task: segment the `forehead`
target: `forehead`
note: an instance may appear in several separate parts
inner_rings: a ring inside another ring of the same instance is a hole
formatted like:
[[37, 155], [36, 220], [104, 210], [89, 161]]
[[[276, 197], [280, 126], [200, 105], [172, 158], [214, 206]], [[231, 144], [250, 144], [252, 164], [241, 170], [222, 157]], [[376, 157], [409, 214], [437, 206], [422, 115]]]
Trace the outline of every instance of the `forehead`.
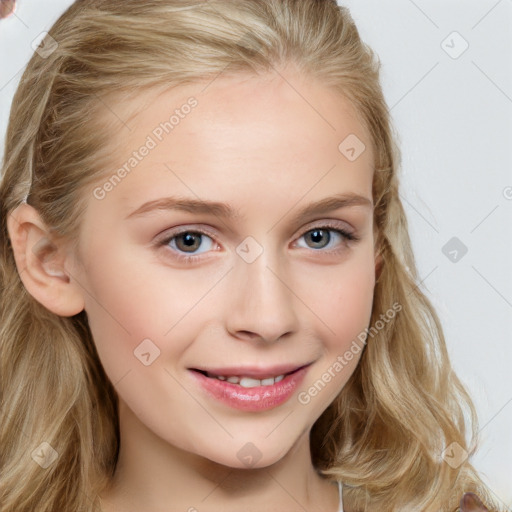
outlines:
[[[132, 208], [139, 199], [157, 198], [166, 187], [202, 197], [215, 195], [230, 198], [229, 192], [239, 192], [243, 186], [255, 191], [264, 182], [269, 191], [274, 187], [294, 195], [304, 195], [306, 186], [313, 187], [316, 180], [318, 187], [328, 189], [341, 181], [359, 193], [371, 193], [371, 178], [373, 171], [373, 156], [372, 145], [353, 105], [340, 93], [293, 72], [283, 71], [260, 76], [252, 75], [224, 76], [167, 90], [163, 92], [147, 91], [127, 102], [119, 101], [113, 107], [120, 118], [128, 121], [110, 134], [112, 164], [110, 174], [124, 166], [123, 181], [108, 195], [124, 210]], [[356, 160], [346, 150], [355, 149], [360, 154]]]

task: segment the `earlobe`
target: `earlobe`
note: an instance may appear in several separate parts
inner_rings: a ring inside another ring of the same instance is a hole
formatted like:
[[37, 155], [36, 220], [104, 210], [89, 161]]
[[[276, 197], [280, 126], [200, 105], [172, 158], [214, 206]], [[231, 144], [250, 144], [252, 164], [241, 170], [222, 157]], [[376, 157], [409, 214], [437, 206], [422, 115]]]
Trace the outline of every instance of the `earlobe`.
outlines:
[[7, 219], [7, 226], [17, 268], [21, 279], [27, 291], [39, 302], [49, 310], [60, 316], [72, 316], [84, 310], [84, 301], [83, 296], [76, 282], [66, 269], [65, 265], [69, 256], [66, 252], [62, 241], [57, 241], [41, 219], [37, 211], [32, 206], [22, 203], [10, 213]]

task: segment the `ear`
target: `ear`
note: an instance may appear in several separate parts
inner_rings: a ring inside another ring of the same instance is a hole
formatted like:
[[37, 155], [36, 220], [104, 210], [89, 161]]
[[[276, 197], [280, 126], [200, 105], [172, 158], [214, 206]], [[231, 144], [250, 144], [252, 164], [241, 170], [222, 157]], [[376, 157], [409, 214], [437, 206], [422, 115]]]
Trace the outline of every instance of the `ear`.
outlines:
[[66, 269], [68, 267], [72, 268], [71, 263], [72, 256], [66, 249], [63, 241], [58, 241], [41, 219], [36, 209], [26, 203], [22, 203], [8, 215], [7, 226], [17, 268], [21, 279], [27, 291], [39, 302], [49, 310], [60, 316], [72, 316], [82, 311], [85, 304], [81, 289]]

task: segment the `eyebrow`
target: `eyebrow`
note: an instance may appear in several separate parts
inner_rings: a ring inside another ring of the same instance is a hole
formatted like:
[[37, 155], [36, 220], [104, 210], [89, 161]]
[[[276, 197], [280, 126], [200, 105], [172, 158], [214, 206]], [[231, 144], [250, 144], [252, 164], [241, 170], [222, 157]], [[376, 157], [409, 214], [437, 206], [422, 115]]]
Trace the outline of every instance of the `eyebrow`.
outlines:
[[[198, 214], [208, 214], [227, 219], [243, 219], [244, 217], [238, 210], [225, 203], [207, 200], [196, 199], [184, 197], [166, 197], [154, 200], [145, 203], [128, 215], [125, 219], [139, 217], [154, 211], [159, 210], [181, 211]], [[328, 197], [310, 204], [301, 210], [296, 217], [297, 222], [304, 222], [312, 216], [347, 207], [361, 206], [369, 208], [373, 208], [373, 202], [366, 197], [353, 193], [347, 193]]]

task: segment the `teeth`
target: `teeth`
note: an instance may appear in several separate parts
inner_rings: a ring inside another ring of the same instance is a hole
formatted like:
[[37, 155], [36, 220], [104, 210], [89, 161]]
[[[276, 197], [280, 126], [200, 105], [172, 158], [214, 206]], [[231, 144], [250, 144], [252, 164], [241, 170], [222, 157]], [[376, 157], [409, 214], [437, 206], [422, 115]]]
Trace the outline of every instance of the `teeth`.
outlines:
[[235, 384], [239, 384], [241, 386], [246, 388], [250, 388], [260, 386], [270, 386], [274, 384], [279, 382], [284, 379], [285, 375], [280, 375], [273, 378], [272, 377], [263, 379], [261, 380], [248, 377], [228, 376], [230, 377], [222, 376], [217, 376], [207, 372], [207, 376], [211, 378], [217, 378], [218, 380], [225, 381]]
[[263, 385], [261, 380], [246, 377], [242, 377], [244, 378], [240, 379], [240, 384], [241, 386], [246, 388], [250, 388]]

